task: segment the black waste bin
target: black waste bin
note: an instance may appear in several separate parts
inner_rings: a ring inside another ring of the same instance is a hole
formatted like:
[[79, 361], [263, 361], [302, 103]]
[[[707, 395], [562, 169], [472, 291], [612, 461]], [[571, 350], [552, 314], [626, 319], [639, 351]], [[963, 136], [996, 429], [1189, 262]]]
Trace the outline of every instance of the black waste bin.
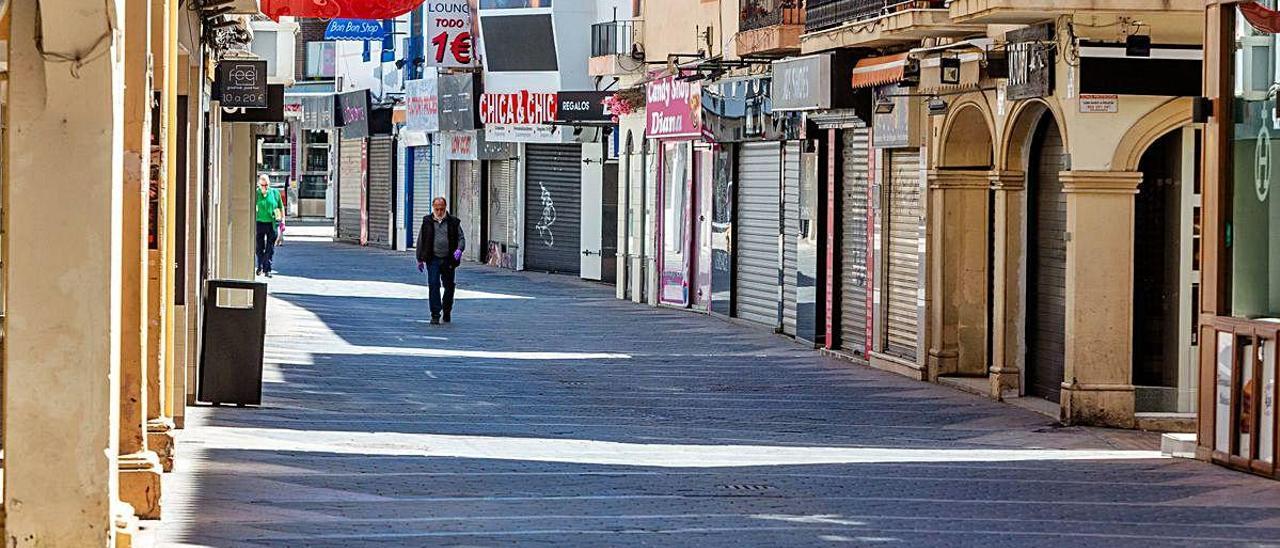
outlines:
[[199, 363], [197, 400], [215, 404], [259, 405], [261, 400], [262, 373], [265, 331], [267, 286], [263, 283], [229, 280], [207, 280], [203, 308], [203, 341]]

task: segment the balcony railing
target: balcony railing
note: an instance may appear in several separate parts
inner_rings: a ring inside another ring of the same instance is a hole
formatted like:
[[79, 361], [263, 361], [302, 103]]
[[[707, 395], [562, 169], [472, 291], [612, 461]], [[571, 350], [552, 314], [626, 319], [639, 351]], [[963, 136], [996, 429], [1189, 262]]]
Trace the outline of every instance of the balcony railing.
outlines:
[[779, 25], [800, 25], [805, 23], [805, 15], [804, 0], [742, 0], [740, 11], [740, 30], [745, 31]]
[[808, 0], [805, 19], [806, 33], [836, 27], [846, 22], [871, 19], [894, 12], [912, 9], [944, 8], [945, 0]]
[[597, 57], [615, 55], [630, 55], [634, 38], [635, 26], [634, 21], [624, 20], [592, 24], [591, 32], [591, 57]]

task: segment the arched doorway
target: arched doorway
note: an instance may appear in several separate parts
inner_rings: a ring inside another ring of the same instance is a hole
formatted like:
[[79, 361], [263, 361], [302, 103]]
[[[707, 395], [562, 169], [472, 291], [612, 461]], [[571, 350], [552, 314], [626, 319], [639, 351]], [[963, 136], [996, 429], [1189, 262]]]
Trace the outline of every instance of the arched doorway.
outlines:
[[1025, 394], [1058, 402], [1064, 377], [1065, 363], [1066, 253], [1067, 202], [1059, 175], [1064, 169], [1065, 146], [1059, 127], [1051, 113], [1045, 112], [1041, 116], [1032, 134], [1027, 156], [1027, 245], [1025, 363]]

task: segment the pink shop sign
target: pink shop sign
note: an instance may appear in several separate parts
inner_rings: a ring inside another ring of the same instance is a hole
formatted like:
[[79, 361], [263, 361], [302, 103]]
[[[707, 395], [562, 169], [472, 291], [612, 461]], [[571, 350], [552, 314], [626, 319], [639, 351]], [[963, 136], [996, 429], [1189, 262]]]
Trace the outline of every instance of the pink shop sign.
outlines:
[[665, 77], [648, 83], [646, 87], [646, 136], [650, 138], [693, 138], [701, 135], [701, 92], [700, 85], [679, 80], [674, 77]]

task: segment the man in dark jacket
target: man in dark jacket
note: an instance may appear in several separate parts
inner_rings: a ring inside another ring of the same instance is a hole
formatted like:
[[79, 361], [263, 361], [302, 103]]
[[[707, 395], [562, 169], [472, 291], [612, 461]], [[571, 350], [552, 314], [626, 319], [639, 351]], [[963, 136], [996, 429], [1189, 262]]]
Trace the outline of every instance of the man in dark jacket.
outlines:
[[[455, 290], [455, 270], [459, 266], [466, 243], [460, 220], [447, 212], [447, 203], [444, 197], [436, 197], [432, 203], [432, 214], [423, 218], [416, 246], [418, 270], [427, 272], [430, 289], [431, 324], [440, 324], [442, 312], [444, 322], [450, 322]], [[443, 301], [440, 292], [442, 282], [444, 286]]]

